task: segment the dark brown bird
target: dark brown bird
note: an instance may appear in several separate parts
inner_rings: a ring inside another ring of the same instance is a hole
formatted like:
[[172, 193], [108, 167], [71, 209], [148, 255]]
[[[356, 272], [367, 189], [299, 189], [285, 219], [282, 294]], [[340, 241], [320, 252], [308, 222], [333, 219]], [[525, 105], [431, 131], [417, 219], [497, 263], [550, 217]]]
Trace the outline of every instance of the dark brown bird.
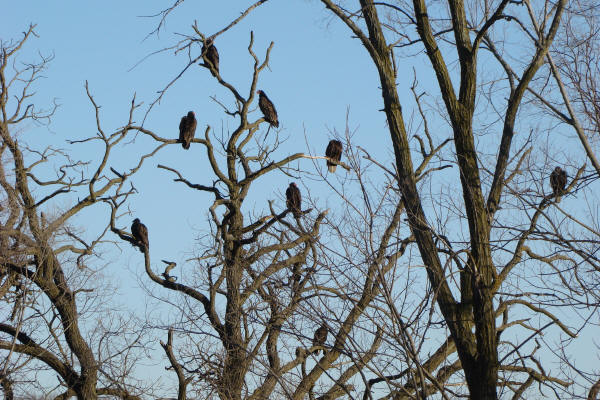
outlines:
[[[327, 338], [328, 332], [327, 325], [324, 323], [315, 331], [314, 336], [312, 343], [312, 346], [319, 346], [323, 347]], [[318, 348], [315, 352], [316, 355], [319, 355], [320, 350]]]
[[[203, 45], [202, 49], [202, 53], [203, 53], [205, 57], [205, 62], [206, 60], [210, 66], [211, 64], [218, 73], [219, 71], [219, 55], [217, 49], [214, 45], [212, 39], [207, 39]], [[211, 72], [215, 77], [216, 75], [211, 69]]]
[[550, 176], [550, 184], [553, 191], [553, 195], [558, 196], [564, 192], [566, 186], [567, 180], [567, 175], [564, 170], [557, 166], [553, 171]]
[[299, 218], [301, 215], [301, 195], [299, 190], [295, 183], [291, 182], [289, 186], [286, 191], [286, 199], [287, 199], [286, 203], [288, 210], [292, 211], [295, 218]]
[[193, 111], [189, 111], [186, 116], [182, 117], [179, 126], [179, 142], [181, 142], [184, 149], [189, 149], [191, 141], [194, 137], [197, 124], [195, 117], [195, 113]]
[[[341, 159], [343, 147], [342, 143], [338, 140], [331, 140], [328, 145], [326, 149], [326, 157], [327, 157], [334, 161], [339, 162]], [[337, 165], [333, 163], [328, 160], [327, 163], [328, 169], [331, 173], [335, 172]]]
[[274, 105], [262, 90], [258, 90], [257, 92], [259, 95], [259, 107], [264, 116], [265, 120], [270, 123], [271, 126], [278, 128], [279, 126], [277, 112]]
[[137, 242], [141, 252], [143, 252], [149, 248], [148, 236], [148, 232], [147, 228], [144, 224], [140, 222], [139, 218], [134, 218], [131, 228], [132, 235]]
[[295, 289], [298, 285], [302, 277], [301, 274], [301, 264], [299, 263], [294, 263], [292, 269], [292, 274], [291, 278], [288, 282], [292, 287], [295, 291]]

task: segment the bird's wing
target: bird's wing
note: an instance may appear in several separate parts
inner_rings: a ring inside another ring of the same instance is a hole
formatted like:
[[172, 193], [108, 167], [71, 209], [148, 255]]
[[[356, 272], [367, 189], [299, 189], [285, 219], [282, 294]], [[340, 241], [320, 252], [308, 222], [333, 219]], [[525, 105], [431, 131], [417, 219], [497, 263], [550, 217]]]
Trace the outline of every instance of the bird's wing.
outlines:
[[194, 117], [189, 125], [188, 129], [191, 133], [192, 138], [194, 134], [197, 126], [197, 121]]
[[333, 151], [334, 147], [334, 142], [332, 141], [331, 140], [328, 144], [327, 148], [326, 149], [326, 153], [325, 151], [326, 156], [331, 158], [332, 156]]

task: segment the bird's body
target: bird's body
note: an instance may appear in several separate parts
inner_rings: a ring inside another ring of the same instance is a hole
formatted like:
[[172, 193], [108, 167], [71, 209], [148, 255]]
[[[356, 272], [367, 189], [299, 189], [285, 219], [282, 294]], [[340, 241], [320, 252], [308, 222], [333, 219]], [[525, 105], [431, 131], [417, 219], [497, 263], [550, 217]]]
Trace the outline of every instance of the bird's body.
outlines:
[[[319, 346], [323, 347], [327, 338], [328, 332], [327, 325], [324, 323], [315, 331], [312, 343], [312, 346]], [[319, 355], [319, 349], [315, 350], [315, 354]]]
[[181, 142], [184, 149], [189, 149], [191, 141], [194, 137], [197, 124], [195, 117], [194, 111], [189, 111], [186, 116], [182, 117], [179, 126], [179, 142]]
[[293, 289], [297, 288], [298, 285], [302, 277], [301, 272], [301, 264], [299, 263], [294, 263], [292, 269], [292, 274], [290, 282]]
[[147, 227], [142, 223], [140, 222], [139, 218], [135, 218], [132, 224], [131, 229], [132, 234], [134, 238], [138, 243], [141, 252], [144, 252], [144, 250], [149, 248], [148, 233]]
[[293, 214], [295, 218], [299, 218], [301, 215], [301, 195], [299, 190], [295, 183], [291, 182], [289, 186], [286, 191], [286, 203], [287, 207]]
[[[331, 140], [328, 145], [326, 149], [326, 157], [327, 157], [334, 161], [339, 162], [341, 159], [343, 147], [342, 143], [338, 140]], [[328, 160], [327, 163], [328, 169], [331, 173], [335, 172], [337, 165]]]
[[[209, 62], [213, 66], [217, 73], [219, 72], [219, 54], [216, 47], [214, 45], [212, 40], [206, 40], [206, 41], [202, 48], [202, 52], [205, 56], [205, 60]], [[212, 76], [216, 76], [216, 75], [211, 69]]]
[[567, 180], [567, 176], [566, 171], [557, 166], [553, 171], [550, 176], [550, 184], [553, 191], [553, 196], [557, 196], [561, 195], [564, 191], [566, 186]]
[[259, 107], [264, 116], [265, 121], [267, 121], [271, 126], [275, 127], [279, 127], [277, 112], [274, 105], [262, 90], [258, 90], [257, 92], [259, 95]]

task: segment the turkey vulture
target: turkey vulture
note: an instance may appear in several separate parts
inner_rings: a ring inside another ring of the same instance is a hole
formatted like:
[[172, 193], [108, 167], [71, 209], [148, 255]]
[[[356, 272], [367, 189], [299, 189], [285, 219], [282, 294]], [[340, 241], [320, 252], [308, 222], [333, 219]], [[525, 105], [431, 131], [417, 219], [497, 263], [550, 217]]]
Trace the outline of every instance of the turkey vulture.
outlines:
[[291, 279], [287, 282], [292, 284], [292, 288], [294, 288], [295, 289], [298, 285], [302, 277], [301, 274], [301, 264], [299, 263], [294, 263], [292, 269], [292, 274]]
[[567, 179], [567, 175], [564, 170], [557, 166], [553, 171], [550, 176], [550, 184], [554, 195], [557, 196], [563, 193], [566, 187]]
[[[205, 60], [208, 61], [209, 65], [212, 65], [217, 72], [219, 72], [219, 55], [217, 49], [213, 44], [213, 39], [207, 39], [203, 45], [202, 52], [205, 56]], [[216, 76], [216, 75], [211, 69], [212, 76]]]
[[179, 126], [179, 142], [181, 142], [184, 149], [189, 149], [191, 141], [194, 137], [197, 124], [195, 117], [194, 111], [189, 111], [186, 116], [182, 117]]
[[289, 186], [286, 191], [286, 196], [287, 200], [286, 203], [288, 210], [292, 211], [295, 218], [299, 218], [301, 215], [301, 210], [300, 206], [301, 202], [301, 195], [299, 190], [295, 183], [291, 182]]
[[[332, 160], [338, 162], [341, 160], [342, 152], [343, 147], [342, 144], [339, 140], [331, 140], [328, 145], [326, 149], [326, 156]], [[327, 163], [328, 169], [331, 173], [335, 172], [337, 165], [333, 163], [331, 163], [328, 159]]]
[[258, 90], [257, 92], [259, 95], [259, 107], [264, 116], [265, 120], [270, 123], [270, 125], [275, 127], [279, 127], [277, 112], [273, 104], [262, 90]]
[[140, 251], [143, 252], [149, 248], [148, 236], [148, 232], [147, 228], [144, 224], [140, 222], [139, 218], [135, 218], [132, 224], [131, 229], [132, 234], [134, 238], [138, 243], [137, 243], [140, 248]]
[[[312, 343], [312, 346], [319, 346], [323, 347], [327, 338], [328, 332], [327, 325], [324, 323], [315, 331], [314, 336]], [[320, 350], [318, 348], [315, 352], [316, 355], [318, 355]]]

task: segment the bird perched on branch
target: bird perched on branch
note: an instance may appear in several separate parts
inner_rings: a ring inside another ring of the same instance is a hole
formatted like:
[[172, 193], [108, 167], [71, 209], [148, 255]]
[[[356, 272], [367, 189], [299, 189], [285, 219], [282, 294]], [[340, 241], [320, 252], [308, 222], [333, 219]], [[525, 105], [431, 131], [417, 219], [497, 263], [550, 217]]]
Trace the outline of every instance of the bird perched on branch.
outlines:
[[301, 264], [299, 263], [294, 263], [292, 267], [292, 272], [291, 277], [288, 281], [288, 285], [290, 285], [291, 286], [293, 290], [297, 289], [299, 283], [302, 278], [301, 271]]
[[553, 195], [557, 197], [563, 193], [565, 189], [567, 181], [567, 176], [566, 171], [557, 166], [553, 171], [550, 176], [550, 184], [553, 191]]
[[[331, 140], [328, 145], [326, 149], [326, 157], [330, 158], [331, 160], [336, 162], [340, 162], [342, 154], [343, 146], [340, 140]], [[336, 169], [337, 165], [333, 163], [329, 160], [327, 160], [327, 164], [329, 172], [333, 173]]]
[[286, 191], [286, 203], [288, 210], [292, 211], [295, 218], [299, 218], [301, 215], [301, 196], [300, 192], [298, 188], [293, 181], [289, 186]]
[[134, 238], [138, 243], [137, 243], [140, 248], [140, 251], [143, 252], [149, 248], [148, 233], [147, 227], [142, 223], [140, 222], [139, 218], [134, 218], [131, 228], [131, 231]]
[[[328, 332], [327, 326], [324, 322], [315, 332], [312, 344], [313, 348], [315, 346], [319, 346], [323, 347], [327, 338]], [[316, 355], [319, 355], [319, 350], [318, 348], [315, 352]]]
[[[217, 72], [219, 72], [219, 55], [217, 49], [213, 43], [213, 39], [207, 39], [204, 43], [202, 48], [202, 52], [205, 57], [205, 61], [208, 61], [209, 65], [212, 65]], [[216, 75], [211, 69], [211, 72], [215, 77]]]
[[189, 111], [186, 116], [182, 117], [179, 126], [179, 142], [181, 142], [184, 149], [189, 149], [191, 141], [194, 137], [197, 124], [195, 117], [195, 113], [193, 111]]
[[264, 118], [271, 126], [275, 127], [279, 127], [277, 112], [274, 105], [262, 90], [258, 90], [257, 92], [259, 95], [259, 107], [264, 116]]

